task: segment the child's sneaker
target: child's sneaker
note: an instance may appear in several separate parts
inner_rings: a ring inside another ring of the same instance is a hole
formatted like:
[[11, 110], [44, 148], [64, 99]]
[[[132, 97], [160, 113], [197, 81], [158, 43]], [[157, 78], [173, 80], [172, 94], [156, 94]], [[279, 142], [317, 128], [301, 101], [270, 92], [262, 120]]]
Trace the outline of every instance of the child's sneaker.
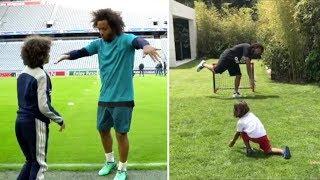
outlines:
[[246, 151], [246, 156], [250, 156], [249, 157], [253, 155], [254, 153], [254, 151], [250, 148], [251, 149], [247, 148]]
[[203, 64], [207, 62], [204, 60], [202, 60], [197, 66], [197, 72], [201, 71], [204, 67]]
[[114, 176], [114, 180], [126, 180], [127, 178], [127, 171], [124, 171], [118, 170], [115, 177]]
[[116, 163], [114, 162], [109, 162], [105, 163], [105, 164], [98, 173], [101, 177], [102, 176], [109, 174], [116, 166]]
[[284, 151], [283, 155], [284, 159], [290, 159], [291, 158], [291, 154], [290, 150], [288, 146], [286, 146], [284, 150]]
[[240, 98], [241, 96], [242, 95], [238, 92], [234, 92], [232, 96], [234, 98]]

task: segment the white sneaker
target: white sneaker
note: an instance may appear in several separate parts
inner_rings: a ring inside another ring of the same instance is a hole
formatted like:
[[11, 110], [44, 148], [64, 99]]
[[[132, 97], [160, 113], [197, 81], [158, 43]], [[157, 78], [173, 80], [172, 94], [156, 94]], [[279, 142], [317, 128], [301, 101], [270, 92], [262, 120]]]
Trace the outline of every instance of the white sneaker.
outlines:
[[233, 98], [237, 98], [241, 97], [241, 94], [238, 92], [234, 92], [232, 96]]
[[207, 62], [204, 60], [202, 60], [197, 66], [197, 72], [201, 71], [204, 67], [203, 64]]

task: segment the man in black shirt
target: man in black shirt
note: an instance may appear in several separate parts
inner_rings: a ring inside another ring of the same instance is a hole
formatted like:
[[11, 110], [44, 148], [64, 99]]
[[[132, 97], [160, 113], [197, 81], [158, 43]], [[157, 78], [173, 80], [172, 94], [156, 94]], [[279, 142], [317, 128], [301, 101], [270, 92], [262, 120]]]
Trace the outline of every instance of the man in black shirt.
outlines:
[[[239, 97], [241, 96], [238, 90], [239, 88], [241, 77], [241, 72], [239, 64], [241, 63], [245, 63], [247, 67], [247, 72], [249, 77], [250, 83], [251, 88], [254, 88], [255, 85], [253, 76], [252, 72], [251, 61], [252, 58], [261, 56], [264, 50], [264, 47], [259, 43], [250, 44], [246, 43], [242, 43], [235, 46], [229, 49], [227, 49], [221, 54], [217, 65], [214, 66], [214, 65], [206, 63], [206, 61], [202, 60], [197, 67], [198, 72], [204, 68], [204, 67], [210, 70], [214, 73], [218, 73], [220, 74], [227, 70], [228, 70], [230, 76], [235, 76], [235, 80], [234, 87], [235, 87], [233, 97]], [[242, 57], [244, 57], [244, 61], [241, 61]]]
[[143, 75], [142, 76], [144, 77], [144, 65], [142, 62], [139, 66], [139, 76]]

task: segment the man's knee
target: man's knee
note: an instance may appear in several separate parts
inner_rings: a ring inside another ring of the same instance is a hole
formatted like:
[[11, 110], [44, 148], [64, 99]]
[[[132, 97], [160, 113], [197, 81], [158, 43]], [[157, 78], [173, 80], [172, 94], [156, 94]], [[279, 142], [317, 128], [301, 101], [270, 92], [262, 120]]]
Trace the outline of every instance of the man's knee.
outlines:
[[116, 132], [116, 135], [120, 137], [126, 137], [127, 136], [127, 132]]
[[103, 137], [107, 137], [111, 136], [110, 128], [109, 130], [101, 131], [99, 131], [100, 136]]
[[127, 138], [127, 133], [117, 132], [116, 131], [116, 135], [117, 139], [121, 141], [122, 140], [126, 140]]

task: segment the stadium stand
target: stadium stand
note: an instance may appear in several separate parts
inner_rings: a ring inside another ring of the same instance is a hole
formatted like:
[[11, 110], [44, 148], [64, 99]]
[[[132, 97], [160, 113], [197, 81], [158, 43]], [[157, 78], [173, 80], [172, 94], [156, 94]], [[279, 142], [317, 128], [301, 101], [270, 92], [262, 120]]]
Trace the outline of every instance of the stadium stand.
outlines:
[[[0, 71], [20, 72], [24, 66], [20, 54], [21, 47], [23, 43], [21, 35], [26, 36], [32, 34], [46, 34], [52, 36], [54, 39], [50, 54], [50, 62], [44, 68], [48, 70], [98, 70], [98, 61], [96, 55], [90, 57], [86, 57], [76, 62], [72, 61], [64, 61], [56, 65], [53, 64], [61, 54], [75, 49], [79, 49], [85, 46], [95, 38], [92, 34], [87, 36], [86, 33], [95, 32], [92, 26], [91, 19], [91, 14], [92, 10], [66, 8], [59, 5], [42, 3], [27, 5], [10, 5], [8, 6], [0, 4], [0, 35], [2, 35], [3, 39], [0, 38]], [[138, 15], [127, 13], [121, 13], [126, 26], [125, 31], [130, 32], [142, 31], [145, 32], [156, 32], [161, 28], [166, 30], [166, 16], [148, 17], [142, 17]], [[146, 35], [139, 33], [144, 37], [155, 47], [161, 49], [159, 53], [163, 61], [167, 61], [167, 55], [168, 49], [167, 44], [168, 40], [166, 34], [156, 37], [159, 39], [154, 39], [152, 33]], [[137, 70], [140, 63], [144, 63], [145, 69], [154, 70], [155, 64], [150, 57], [142, 58], [142, 50], [137, 50], [135, 56], [134, 69]], [[78, 33], [73, 36], [68, 36], [68, 39], [56, 35], [58, 31], [62, 35], [68, 31], [85, 34], [79, 38]], [[12, 38], [8, 41], [6, 36], [17, 36], [17, 38]], [[48, 22], [52, 23], [51, 27], [47, 27]]]
[[0, 70], [7, 70], [13, 71], [22, 70], [24, 66], [22, 61], [20, 57], [20, 53], [22, 42], [11, 42], [9, 43], [1, 43], [1, 47], [0, 66]]
[[9, 7], [10, 6], [0, 6], [0, 23], [2, 19], [3, 19], [4, 15]]
[[[51, 19], [54, 22], [52, 28], [54, 30], [86, 30], [93, 29], [93, 28], [90, 22], [91, 20], [91, 10], [74, 9], [70, 8], [64, 8], [59, 6], [56, 13]], [[77, 14], [77, 16], [73, 15]]]
[[[96, 55], [91, 56], [83, 58], [75, 63], [74, 61], [64, 61], [56, 65], [54, 63], [60, 55], [69, 51], [82, 48], [91, 42], [93, 40], [54, 40], [53, 43], [50, 54], [50, 62], [43, 68], [50, 70], [79, 70], [77, 69], [86, 70], [98, 69], [98, 64]], [[10, 70], [11, 71], [18, 71], [23, 69], [23, 65], [22, 61], [20, 57], [20, 50], [23, 42], [4, 42], [0, 43], [0, 71]], [[154, 69], [155, 64], [150, 57], [142, 58], [143, 55], [142, 50], [136, 50], [135, 56], [134, 69], [137, 70], [140, 63], [145, 63], [145, 69]], [[167, 48], [167, 39], [147, 39], [151, 45], [162, 50], [159, 53], [163, 61], [165, 61], [167, 51], [163, 48]]]
[[[19, 6], [0, 6], [0, 32], [15, 32], [20, 31], [24, 32], [29, 31], [46, 31], [50, 30], [63, 31], [68, 31], [73, 30], [77, 31], [81, 30], [83, 31], [87, 30], [92, 31], [94, 30], [91, 23], [91, 13], [93, 10], [66, 8], [61, 6], [50, 4], [35, 4], [37, 5]], [[166, 16], [160, 16], [156, 18], [153, 17], [141, 18], [141, 15], [135, 14], [121, 13], [121, 14], [126, 25], [126, 29], [137, 28], [141, 29], [145, 29], [166, 28], [165, 20], [166, 22]], [[46, 23], [51, 20], [53, 23], [51, 27], [47, 29]], [[157, 22], [157, 25], [154, 25], [153, 22]]]
[[[0, 31], [27, 31], [42, 30], [46, 30], [46, 21], [50, 19], [51, 14], [54, 7], [53, 5], [49, 5], [45, 4], [45, 5], [20, 6], [9, 6], [8, 9], [3, 16], [1, 20], [1, 24]], [[3, 9], [7, 7], [5, 7], [0, 8]]]

